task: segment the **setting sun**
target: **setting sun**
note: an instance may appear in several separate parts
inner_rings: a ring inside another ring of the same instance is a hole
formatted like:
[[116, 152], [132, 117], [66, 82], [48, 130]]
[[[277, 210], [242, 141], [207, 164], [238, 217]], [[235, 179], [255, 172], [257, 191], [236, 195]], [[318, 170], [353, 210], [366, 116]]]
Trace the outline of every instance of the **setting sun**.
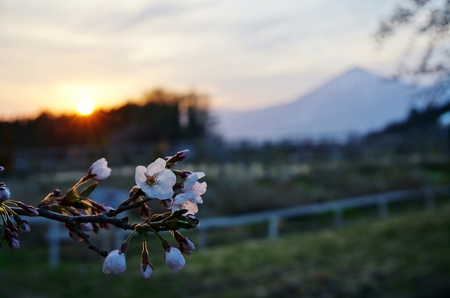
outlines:
[[86, 116], [92, 114], [94, 110], [94, 106], [91, 100], [83, 100], [78, 103], [77, 110], [80, 115]]

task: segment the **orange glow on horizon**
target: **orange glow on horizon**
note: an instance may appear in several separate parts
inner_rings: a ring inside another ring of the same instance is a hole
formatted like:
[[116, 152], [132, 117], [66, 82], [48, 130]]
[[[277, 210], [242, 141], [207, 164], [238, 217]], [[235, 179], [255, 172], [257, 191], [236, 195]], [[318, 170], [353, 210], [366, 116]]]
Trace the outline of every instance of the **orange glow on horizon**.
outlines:
[[78, 103], [77, 107], [77, 111], [79, 115], [86, 116], [91, 115], [94, 111], [94, 104], [89, 100], [82, 100]]

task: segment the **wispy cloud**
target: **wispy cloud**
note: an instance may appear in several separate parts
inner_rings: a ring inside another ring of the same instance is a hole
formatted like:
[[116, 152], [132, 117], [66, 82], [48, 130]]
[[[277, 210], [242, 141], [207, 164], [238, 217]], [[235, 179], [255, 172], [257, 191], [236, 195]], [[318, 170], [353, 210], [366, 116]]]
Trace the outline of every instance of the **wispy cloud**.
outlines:
[[[394, 4], [391, 0], [370, 1], [345, 0], [336, 2], [331, 0], [305, 1], [278, 0], [242, 1], [237, 0], [145, 1], [67, 1], [47, 0], [39, 1], [10, 0], [0, 2], [0, 88], [0, 103], [7, 104], [0, 114], [29, 113], [44, 108], [69, 109], [69, 103], [75, 105], [71, 92], [79, 86], [97, 87], [98, 104], [111, 105], [156, 86], [180, 89], [194, 87], [211, 95], [214, 107], [247, 108], [270, 104], [280, 100], [287, 100], [335, 74], [355, 65], [371, 66], [392, 60], [392, 54], [376, 55], [371, 34], [377, 22]], [[25, 104], [20, 108], [13, 104], [19, 100]], [[60, 106], [54, 106], [59, 100]]]

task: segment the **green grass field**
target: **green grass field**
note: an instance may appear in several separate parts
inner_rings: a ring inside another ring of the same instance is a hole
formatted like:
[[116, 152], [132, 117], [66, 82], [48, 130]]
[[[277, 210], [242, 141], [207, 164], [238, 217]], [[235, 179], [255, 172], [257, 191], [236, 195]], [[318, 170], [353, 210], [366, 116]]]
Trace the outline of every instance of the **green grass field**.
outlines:
[[348, 225], [340, 229], [329, 228], [318, 231], [289, 233], [276, 240], [247, 240], [214, 247], [204, 251], [196, 251], [186, 258], [187, 264], [183, 271], [171, 272], [164, 263], [161, 249], [155, 238], [149, 239], [150, 259], [155, 267], [154, 275], [147, 281], [141, 278], [137, 269], [140, 262], [140, 239], [134, 237], [127, 253], [127, 271], [121, 275], [105, 275], [101, 273], [103, 259], [81, 245], [76, 245], [76, 250], [70, 248], [62, 254], [65, 258], [60, 268], [52, 270], [47, 267], [47, 246], [24, 239], [21, 249], [14, 251], [4, 245], [0, 251], [0, 297], [66, 297], [215, 297], [431, 297], [447, 297], [450, 292], [450, 203], [441, 201], [435, 211], [410, 210], [384, 220], [371, 217]]

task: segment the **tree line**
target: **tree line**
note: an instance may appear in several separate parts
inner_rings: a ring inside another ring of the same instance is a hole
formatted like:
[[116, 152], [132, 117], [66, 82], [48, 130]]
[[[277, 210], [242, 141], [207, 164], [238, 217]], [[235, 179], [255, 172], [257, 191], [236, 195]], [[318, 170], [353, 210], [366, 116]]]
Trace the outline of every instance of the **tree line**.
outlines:
[[12, 122], [4, 121], [0, 122], [0, 148], [12, 147], [16, 149], [25, 148], [40, 148], [73, 145], [86, 145], [111, 144], [129, 142], [144, 142], [164, 140], [172, 140], [193, 139], [205, 137], [209, 132], [212, 122], [208, 112], [208, 97], [194, 92], [176, 93], [161, 89], [156, 89], [146, 93], [138, 100], [110, 110], [99, 110], [88, 116], [80, 116], [75, 114], [55, 116], [49, 112], [44, 112], [34, 119], [18, 119]]

